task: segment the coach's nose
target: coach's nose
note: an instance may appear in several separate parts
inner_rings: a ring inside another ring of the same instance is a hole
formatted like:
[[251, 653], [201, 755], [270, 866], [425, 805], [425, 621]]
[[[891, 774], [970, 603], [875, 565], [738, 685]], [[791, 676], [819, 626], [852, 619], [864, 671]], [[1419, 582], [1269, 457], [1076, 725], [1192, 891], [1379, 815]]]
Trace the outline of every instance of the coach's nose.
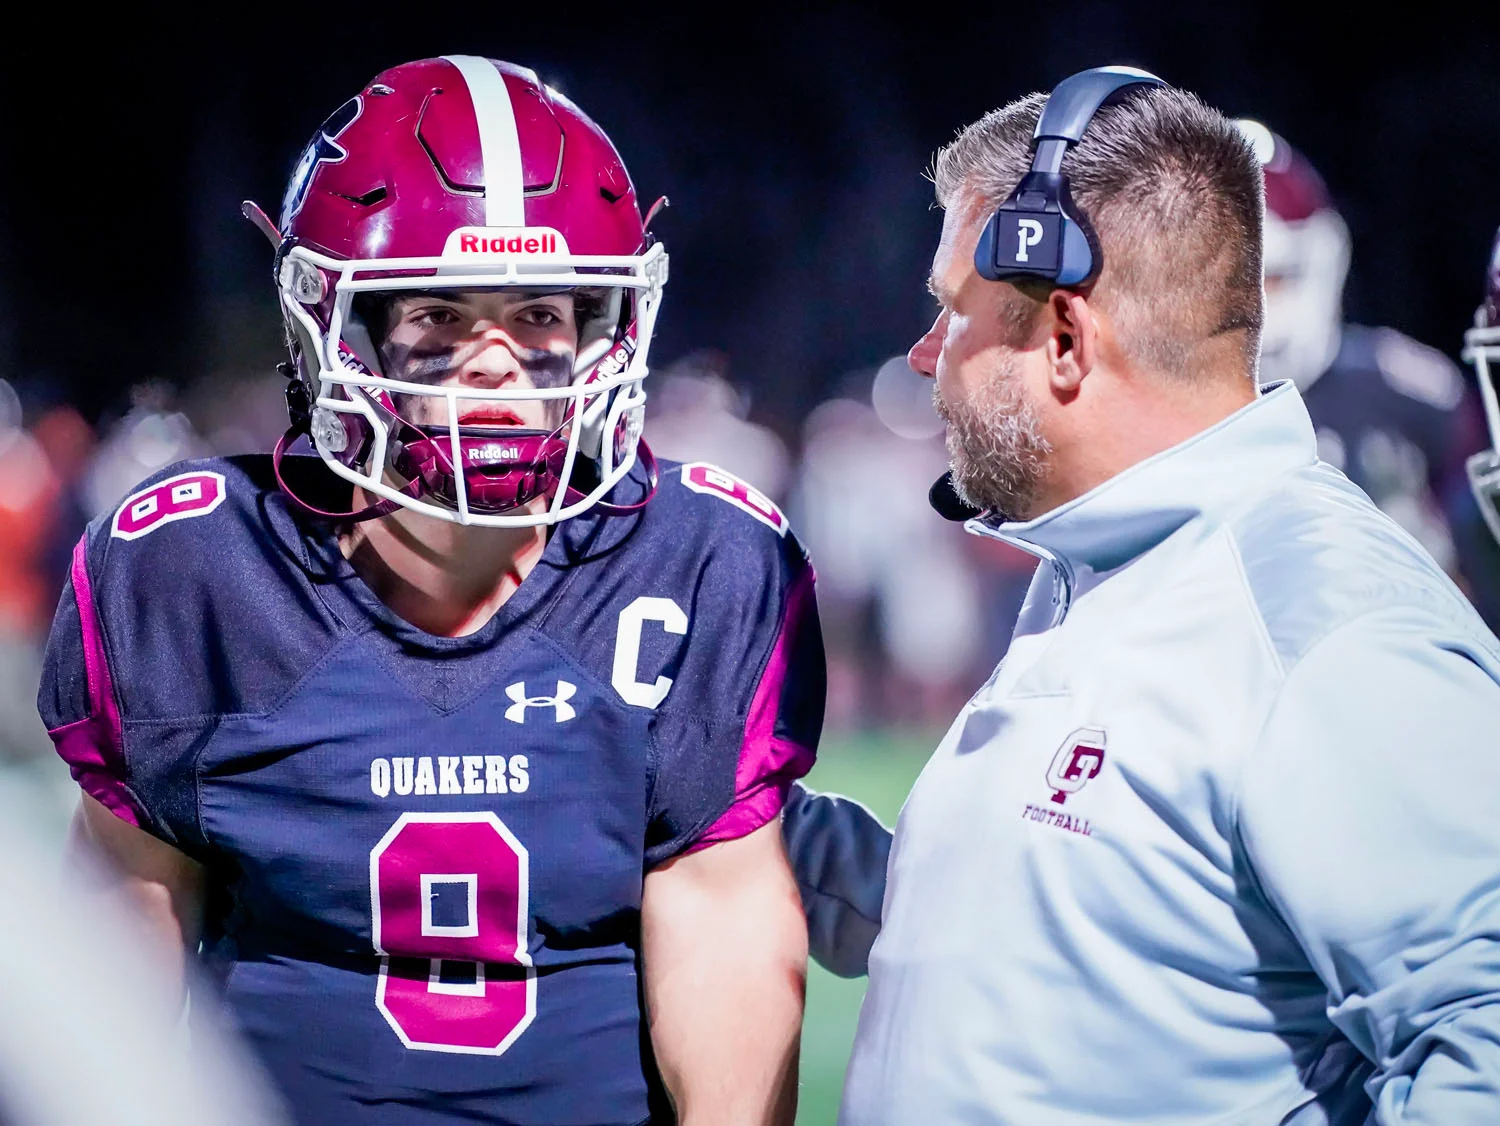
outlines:
[[928, 378], [935, 378], [936, 367], [941, 348], [944, 323], [947, 313], [941, 312], [927, 331], [908, 351], [907, 360], [910, 367], [914, 372]]

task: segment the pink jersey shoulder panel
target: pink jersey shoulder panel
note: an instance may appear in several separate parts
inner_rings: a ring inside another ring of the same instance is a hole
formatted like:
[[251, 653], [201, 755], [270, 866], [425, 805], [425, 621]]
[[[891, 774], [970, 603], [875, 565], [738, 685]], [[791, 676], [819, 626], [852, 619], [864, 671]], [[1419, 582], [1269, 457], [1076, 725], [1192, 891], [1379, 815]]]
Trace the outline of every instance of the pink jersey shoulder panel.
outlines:
[[812, 749], [776, 735], [776, 725], [783, 688], [790, 670], [793, 641], [807, 615], [813, 612], [814, 574], [811, 565], [805, 566], [788, 589], [781, 625], [770, 657], [763, 672], [749, 710], [735, 777], [735, 798], [730, 806], [686, 852], [693, 852], [714, 844], [743, 837], [778, 817], [792, 781], [808, 773], [816, 757]]
[[141, 828], [145, 819], [124, 781], [125, 769], [120, 716], [86, 564], [87, 536], [80, 540], [72, 556], [71, 578], [81, 626], [83, 654], [88, 691], [89, 716], [48, 731], [54, 744], [82, 789], [126, 822]]

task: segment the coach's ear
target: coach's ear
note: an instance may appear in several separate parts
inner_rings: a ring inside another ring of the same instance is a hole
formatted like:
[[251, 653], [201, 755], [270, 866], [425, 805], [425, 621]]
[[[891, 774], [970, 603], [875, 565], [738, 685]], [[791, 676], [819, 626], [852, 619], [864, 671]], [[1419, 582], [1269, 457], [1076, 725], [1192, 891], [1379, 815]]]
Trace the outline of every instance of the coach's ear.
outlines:
[[1100, 329], [1094, 312], [1087, 298], [1075, 291], [1059, 288], [1052, 291], [1047, 300], [1047, 315], [1050, 319], [1050, 332], [1046, 347], [1050, 368], [1049, 383], [1056, 394], [1066, 397], [1076, 394], [1084, 378], [1093, 369], [1098, 357]]

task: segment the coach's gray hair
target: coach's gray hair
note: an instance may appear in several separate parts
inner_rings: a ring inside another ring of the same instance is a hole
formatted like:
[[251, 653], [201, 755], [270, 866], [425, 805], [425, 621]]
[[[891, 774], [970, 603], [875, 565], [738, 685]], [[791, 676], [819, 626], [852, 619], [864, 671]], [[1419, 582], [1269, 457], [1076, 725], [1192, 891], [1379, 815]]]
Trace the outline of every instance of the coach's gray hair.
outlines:
[[[1174, 377], [1194, 375], [1196, 349], [1215, 337], [1241, 333], [1247, 375], [1254, 375], [1263, 319], [1262, 258], [1263, 177], [1259, 161], [1232, 121], [1186, 91], [1154, 87], [1100, 110], [1063, 160], [1075, 206], [1087, 214], [1100, 240], [1104, 263], [1091, 296], [1111, 317], [1119, 343], [1131, 360]], [[1032, 134], [1046, 96], [1034, 93], [983, 116], [937, 153], [932, 174], [938, 203], [945, 208], [968, 202], [961, 194], [972, 191], [986, 214], [1004, 200], [1030, 166]], [[1028, 314], [1040, 313], [1039, 305], [1023, 302]]]

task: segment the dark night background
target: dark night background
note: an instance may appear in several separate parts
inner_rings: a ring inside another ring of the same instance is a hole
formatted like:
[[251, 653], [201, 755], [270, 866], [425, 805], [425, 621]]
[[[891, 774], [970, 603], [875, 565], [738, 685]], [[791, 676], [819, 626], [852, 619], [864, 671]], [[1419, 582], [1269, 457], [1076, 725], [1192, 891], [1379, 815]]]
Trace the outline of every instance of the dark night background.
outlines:
[[69, 399], [93, 420], [119, 410], [132, 383], [155, 378], [179, 385], [264, 370], [281, 356], [267, 244], [237, 213], [241, 198], [255, 198], [274, 214], [296, 153], [326, 114], [385, 66], [441, 53], [485, 53], [530, 65], [598, 119], [623, 153], [644, 207], [664, 193], [673, 205], [655, 224], [674, 260], [652, 366], [706, 346], [727, 354], [731, 375], [752, 392], [754, 415], [786, 432], [847, 373], [903, 351], [931, 316], [923, 282], [939, 223], [923, 173], [933, 150], [981, 112], [1092, 64], [1143, 65], [1232, 114], [1258, 116], [1306, 152], [1327, 178], [1355, 236], [1347, 312], [1353, 320], [1397, 326], [1455, 356], [1476, 302], [1490, 238], [1500, 217], [1500, 20], [1490, 11], [1408, 4], [1381, 18], [1372, 7], [1321, 11], [1315, 5], [1135, 5], [1084, 0], [1065, 5], [899, 6], [879, 13], [847, 5], [785, 12], [766, 6], [637, 7], [377, 4], [201, 10], [190, 16], [74, 17], [77, 27], [39, 17], [3, 47], [8, 97], [0, 226], [0, 367], [32, 404]]

